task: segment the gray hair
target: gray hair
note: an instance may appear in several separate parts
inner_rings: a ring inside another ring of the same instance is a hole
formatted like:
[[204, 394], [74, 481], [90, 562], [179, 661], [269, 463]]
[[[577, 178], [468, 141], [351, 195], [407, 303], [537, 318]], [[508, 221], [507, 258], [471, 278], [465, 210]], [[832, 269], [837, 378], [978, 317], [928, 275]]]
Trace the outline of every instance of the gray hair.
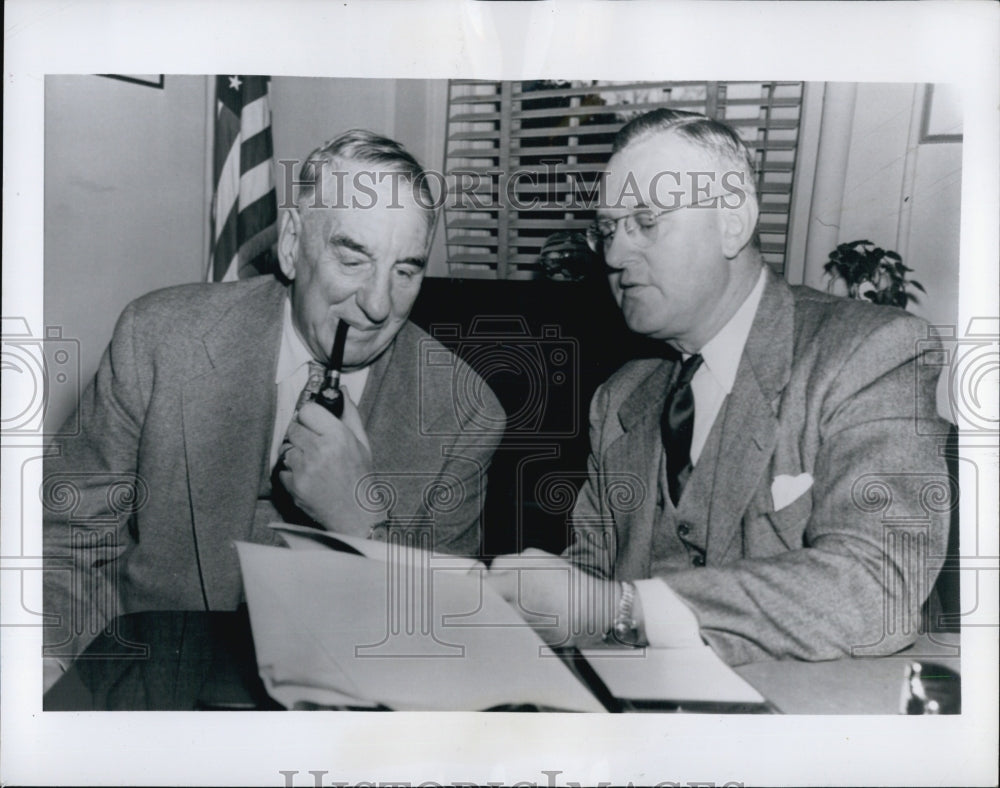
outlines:
[[633, 144], [659, 133], [671, 132], [712, 153], [720, 163], [742, 174], [746, 195], [756, 201], [756, 180], [754, 156], [740, 135], [731, 126], [701, 114], [679, 110], [660, 108], [641, 115], [628, 122], [617, 133], [613, 142], [612, 155], [616, 154]]
[[398, 142], [370, 131], [362, 129], [352, 129], [341, 134], [321, 145], [309, 154], [302, 166], [296, 183], [300, 187], [299, 200], [303, 201], [314, 196], [317, 184], [322, 175], [324, 165], [334, 166], [336, 162], [350, 162], [370, 164], [380, 167], [381, 171], [402, 173], [402, 181], [410, 183], [414, 191], [414, 198], [426, 211], [428, 224], [432, 224], [434, 219], [434, 203], [427, 181], [427, 173], [415, 158]]

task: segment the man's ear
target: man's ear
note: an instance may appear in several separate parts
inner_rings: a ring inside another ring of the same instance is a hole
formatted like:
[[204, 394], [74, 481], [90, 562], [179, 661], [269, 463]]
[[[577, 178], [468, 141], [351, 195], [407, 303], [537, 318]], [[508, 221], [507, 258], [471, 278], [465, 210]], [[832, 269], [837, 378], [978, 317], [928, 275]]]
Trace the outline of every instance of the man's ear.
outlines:
[[759, 211], [756, 201], [745, 195], [739, 204], [731, 207], [727, 206], [726, 198], [722, 198], [719, 210], [719, 218], [723, 252], [728, 259], [733, 259], [750, 243], [756, 229]]
[[289, 280], [293, 280], [295, 276], [295, 264], [297, 260], [302, 228], [302, 219], [296, 208], [287, 208], [282, 210], [280, 218], [279, 233], [277, 249], [279, 264], [282, 274]]

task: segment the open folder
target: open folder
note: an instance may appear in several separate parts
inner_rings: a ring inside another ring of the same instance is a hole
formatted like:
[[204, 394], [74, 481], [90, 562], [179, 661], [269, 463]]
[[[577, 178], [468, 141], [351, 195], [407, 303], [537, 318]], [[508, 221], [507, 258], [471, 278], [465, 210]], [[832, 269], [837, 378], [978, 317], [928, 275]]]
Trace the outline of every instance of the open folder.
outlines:
[[[663, 672], [675, 673], [664, 653], [648, 649], [586, 652], [587, 662], [597, 671], [571, 669], [486, 582], [482, 563], [389, 542], [377, 542], [281, 524], [275, 526], [293, 549], [237, 543], [259, 671], [268, 694], [287, 708], [386, 708], [402, 710], [478, 710], [527, 707], [551, 710], [604, 712], [608, 707], [597, 696], [676, 700], [701, 684], [700, 699], [752, 703], [764, 700], [706, 648], [670, 655], [687, 676], [664, 679]], [[595, 693], [594, 683], [605, 684]]]

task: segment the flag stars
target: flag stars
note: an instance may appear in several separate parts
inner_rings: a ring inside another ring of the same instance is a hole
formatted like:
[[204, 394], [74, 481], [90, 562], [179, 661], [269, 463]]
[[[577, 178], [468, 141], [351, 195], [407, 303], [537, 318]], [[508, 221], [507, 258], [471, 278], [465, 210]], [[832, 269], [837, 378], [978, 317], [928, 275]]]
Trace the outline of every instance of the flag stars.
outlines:
[[229, 76], [229, 87], [234, 90], [239, 90], [242, 83], [242, 81], [237, 74], [234, 76]]

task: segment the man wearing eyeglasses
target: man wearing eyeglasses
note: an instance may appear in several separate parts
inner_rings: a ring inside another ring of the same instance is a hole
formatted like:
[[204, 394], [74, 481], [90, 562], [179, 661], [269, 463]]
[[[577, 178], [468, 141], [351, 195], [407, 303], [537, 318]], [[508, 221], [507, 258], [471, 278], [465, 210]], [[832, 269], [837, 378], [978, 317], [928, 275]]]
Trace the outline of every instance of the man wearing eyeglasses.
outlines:
[[822, 660], [858, 653], [892, 653], [912, 642], [919, 627], [920, 609], [940, 568], [947, 542], [947, 513], [922, 505], [921, 497], [945, 477], [934, 434], [941, 433], [935, 406], [935, 375], [919, 361], [918, 341], [928, 339], [927, 325], [906, 312], [787, 285], [763, 263], [756, 237], [759, 210], [752, 157], [735, 131], [702, 115], [658, 109], [631, 121], [619, 132], [602, 182], [601, 201], [587, 240], [604, 259], [610, 286], [630, 330], [668, 344], [674, 358], [630, 361], [597, 390], [591, 405], [591, 448], [587, 477], [573, 509], [574, 541], [561, 558], [533, 550], [493, 561], [490, 580], [550, 644], [586, 645], [603, 640], [618, 644], [681, 647], [708, 642], [730, 665], [774, 658]]

